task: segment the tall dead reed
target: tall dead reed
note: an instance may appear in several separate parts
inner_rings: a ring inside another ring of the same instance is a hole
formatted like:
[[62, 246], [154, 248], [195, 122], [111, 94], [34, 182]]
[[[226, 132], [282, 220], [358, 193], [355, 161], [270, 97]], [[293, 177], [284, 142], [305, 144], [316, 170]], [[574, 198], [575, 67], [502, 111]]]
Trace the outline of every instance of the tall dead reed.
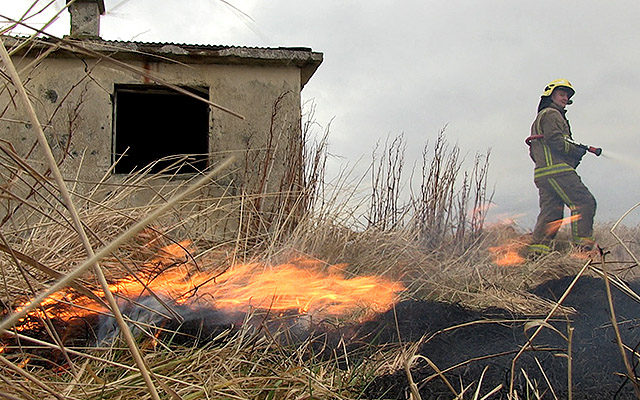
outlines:
[[377, 160], [375, 151], [371, 169], [372, 187], [369, 210], [366, 216], [368, 227], [382, 231], [409, 230], [419, 240], [426, 249], [431, 250], [447, 245], [463, 249], [477, 239], [482, 232], [487, 209], [491, 199], [491, 194], [487, 192], [489, 153], [476, 155], [470, 171], [463, 171], [464, 160], [460, 155], [460, 150], [457, 145], [449, 146], [443, 129], [437, 134], [431, 153], [427, 142], [422, 151], [421, 167], [417, 173], [418, 179], [418, 189], [415, 193], [406, 189], [411, 185], [411, 179], [404, 176], [405, 162], [404, 152], [406, 145], [402, 134], [383, 147], [383, 154]]

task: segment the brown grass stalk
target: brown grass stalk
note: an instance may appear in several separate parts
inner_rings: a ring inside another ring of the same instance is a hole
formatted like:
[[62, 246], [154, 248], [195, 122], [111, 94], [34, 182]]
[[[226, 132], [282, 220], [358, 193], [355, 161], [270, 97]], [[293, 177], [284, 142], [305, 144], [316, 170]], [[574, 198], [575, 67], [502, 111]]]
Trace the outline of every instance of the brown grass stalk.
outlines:
[[197, 189], [201, 186], [211, 181], [213, 177], [217, 175], [231, 164], [231, 157], [190, 186], [187, 189], [171, 198], [167, 203], [157, 208], [143, 219], [139, 221], [99, 251], [92, 257], [88, 259], [50, 287], [19, 312], [15, 312], [0, 322], [0, 330], [4, 330], [14, 324], [21, 318], [52, 294], [67, 286], [75, 279], [84, 273], [94, 262], [103, 258], [108, 255], [129, 239], [141, 231], [164, 213]]
[[574, 328], [568, 325], [567, 332], [567, 381], [568, 399], [572, 400], [573, 396], [573, 358], [572, 354], [573, 350], [573, 338]]
[[63, 38], [59, 38], [48, 33], [42, 30], [15, 20], [4, 15], [0, 14], [0, 18], [2, 18], [35, 31], [37, 34], [45, 36], [55, 41], [61, 48], [65, 48], [73, 51], [93, 57], [100, 60], [104, 60], [124, 70], [129, 71], [146, 78], [158, 84], [168, 87], [177, 92], [202, 101], [215, 108], [225, 112], [238, 118], [244, 120], [244, 116], [228, 108], [201, 97], [167, 81], [141, 68], [138, 68], [116, 59], [102, 54], [86, 47], [80, 43]]
[[15, 373], [32, 382], [42, 389], [49, 393], [51, 395], [60, 400], [65, 399], [61, 395], [28, 372], [21, 368], [15, 365], [0, 354], [0, 363], [11, 370]]
[[592, 260], [588, 260], [583, 266], [563, 294], [558, 300], [553, 308], [538, 326], [534, 332], [528, 339], [527, 344], [524, 345], [514, 357], [511, 364], [511, 374], [509, 382], [509, 395], [512, 399], [514, 395], [515, 366], [520, 356], [530, 347], [532, 342], [538, 335], [548, 324], [549, 320], [553, 317], [573, 288], [578, 280], [584, 273], [591, 264]]
[[[48, 163], [56, 181], [65, 205], [71, 216], [75, 228], [83, 243], [85, 250], [90, 258], [96, 256], [87, 236], [79, 216], [46, 138], [44, 132], [17, 71], [1, 39], [0, 40], [0, 55], [5, 65], [6, 70], [18, 92], [22, 105], [29, 115], [31, 122], [36, 130], [39, 145], [43, 150]], [[146, 366], [133, 337], [126, 323], [110, 290], [109, 285], [100, 266], [96, 260], [92, 266], [102, 288], [107, 301], [119, 325], [125, 336], [127, 343], [142, 374], [153, 399], [159, 400], [159, 396], [147, 370]]]
[[602, 269], [606, 291], [607, 299], [611, 322], [613, 327], [619, 351], [627, 372], [627, 377], [633, 386], [636, 397], [640, 400], [640, 384], [632, 366], [631, 367], [620, 332], [615, 311], [611, 290], [611, 285], [609, 280], [609, 276], [606, 263], [604, 261], [604, 255], [601, 255], [602, 259], [603, 269]]

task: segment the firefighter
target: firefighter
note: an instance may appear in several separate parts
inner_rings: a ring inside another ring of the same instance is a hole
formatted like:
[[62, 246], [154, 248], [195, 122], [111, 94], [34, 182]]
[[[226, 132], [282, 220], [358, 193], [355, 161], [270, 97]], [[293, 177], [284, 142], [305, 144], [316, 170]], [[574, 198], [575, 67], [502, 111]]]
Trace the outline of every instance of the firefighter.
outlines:
[[569, 80], [559, 79], [551, 82], [544, 88], [538, 108], [538, 113], [531, 127], [531, 136], [528, 140], [530, 156], [535, 163], [534, 181], [539, 193], [539, 204], [540, 210], [532, 236], [532, 241], [529, 247], [529, 255], [536, 257], [550, 253], [552, 241], [560, 228], [560, 221], [564, 216], [564, 206], [568, 207], [573, 217], [571, 224], [572, 241], [579, 250], [590, 251], [596, 246], [593, 237], [593, 221], [596, 209], [595, 199], [576, 172], [577, 167], [586, 151], [583, 147], [577, 146], [573, 141], [569, 123], [566, 117], [566, 106], [572, 104], [571, 98], [576, 93]]

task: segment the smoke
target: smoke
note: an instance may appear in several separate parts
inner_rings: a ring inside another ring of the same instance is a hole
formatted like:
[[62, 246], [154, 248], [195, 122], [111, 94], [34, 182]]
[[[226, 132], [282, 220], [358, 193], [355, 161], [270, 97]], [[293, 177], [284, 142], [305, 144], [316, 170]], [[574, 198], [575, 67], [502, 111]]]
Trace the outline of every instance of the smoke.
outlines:
[[[135, 303], [122, 301], [119, 306], [125, 320], [129, 320], [128, 326], [135, 337], [155, 337], [157, 328], [162, 330], [181, 333], [181, 335], [195, 339], [200, 339], [202, 335], [210, 335], [221, 330], [228, 329], [243, 321], [243, 313], [226, 313], [211, 308], [193, 307], [168, 303], [173, 311], [180, 316], [181, 321], [177, 318], [167, 317], [168, 311], [155, 297], [145, 296]], [[99, 323], [97, 335], [97, 346], [110, 346], [119, 335], [120, 329], [115, 319], [111, 316], [102, 315], [99, 319]]]
[[[152, 296], [145, 296], [134, 303], [129, 301], [121, 300], [119, 306], [123, 315], [128, 322], [128, 327], [134, 336], [140, 339], [151, 338], [169, 338], [172, 344], [182, 344], [195, 345], [212, 340], [225, 331], [237, 331], [241, 327], [253, 334], [262, 329], [268, 330], [271, 336], [277, 336], [279, 332], [286, 331], [288, 338], [293, 337], [302, 340], [309, 336], [311, 324], [311, 316], [292, 312], [275, 314], [267, 310], [252, 310], [248, 312], [236, 311], [225, 311], [213, 308], [208, 302], [200, 303], [196, 300], [186, 305], [176, 304], [166, 299], [166, 303], [179, 318], [170, 317], [165, 306]], [[120, 335], [120, 329], [114, 317], [107, 315], [101, 315], [98, 322], [96, 346], [100, 347], [111, 346]]]

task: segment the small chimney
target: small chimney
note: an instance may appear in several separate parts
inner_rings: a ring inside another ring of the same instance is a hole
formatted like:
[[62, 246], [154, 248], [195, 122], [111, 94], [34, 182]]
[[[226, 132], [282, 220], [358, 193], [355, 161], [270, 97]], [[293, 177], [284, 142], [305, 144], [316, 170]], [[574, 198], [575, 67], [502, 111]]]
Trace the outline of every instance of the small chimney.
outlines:
[[99, 27], [100, 23], [100, 15], [105, 15], [105, 9], [104, 0], [66, 0], [71, 17], [71, 25], [70, 38], [83, 39], [89, 38], [98, 39], [100, 38], [100, 31]]

